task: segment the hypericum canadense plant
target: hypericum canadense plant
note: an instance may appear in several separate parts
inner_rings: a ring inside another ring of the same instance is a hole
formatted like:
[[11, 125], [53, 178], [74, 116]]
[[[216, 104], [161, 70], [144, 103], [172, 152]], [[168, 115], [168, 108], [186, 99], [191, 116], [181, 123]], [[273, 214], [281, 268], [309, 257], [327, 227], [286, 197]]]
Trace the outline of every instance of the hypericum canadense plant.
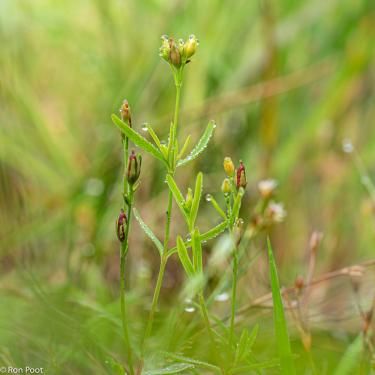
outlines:
[[[133, 151], [129, 154], [129, 140], [126, 134], [122, 134], [123, 155], [124, 163], [123, 190], [122, 189], [123, 201], [123, 208], [121, 208], [120, 213], [116, 222], [116, 228], [117, 236], [120, 242], [120, 259], [121, 313], [124, 339], [127, 349], [130, 375], [134, 374], [132, 349], [129, 336], [127, 319], [127, 315], [125, 295], [125, 272], [126, 258], [128, 251], [128, 239], [131, 222], [134, 193], [138, 186], [138, 180], [140, 175], [142, 158]], [[130, 127], [132, 126], [130, 106], [125, 99], [120, 109], [121, 119]]]
[[[224, 159], [225, 178], [222, 183], [221, 189], [225, 204], [224, 210], [211, 194], [206, 194], [205, 200], [211, 203], [221, 218], [220, 223], [203, 233], [196, 224], [203, 190], [203, 175], [200, 171], [196, 177], [194, 189], [188, 186], [184, 195], [174, 179], [177, 169], [185, 166], [205, 150], [216, 127], [215, 121], [210, 121], [196, 145], [188, 153], [190, 134], [181, 144], [178, 136], [180, 101], [184, 70], [196, 51], [198, 44], [196, 37], [191, 35], [186, 42], [181, 39], [177, 42], [171, 38], [163, 35], [160, 55], [168, 64], [171, 69], [176, 89], [176, 97], [173, 120], [170, 125], [168, 142], [164, 144], [149, 124], [146, 129], [153, 142], [153, 144], [132, 127], [131, 115], [128, 102], [124, 101], [120, 111], [121, 118], [112, 114], [113, 123], [122, 131], [124, 159], [123, 206], [120, 212], [116, 227], [118, 237], [121, 243], [121, 309], [124, 339], [127, 347], [128, 368], [129, 374], [134, 374], [135, 368], [134, 353], [127, 326], [130, 319], [127, 315], [125, 292], [125, 263], [128, 250], [128, 238], [132, 212], [147, 236], [151, 239], [158, 251], [160, 258], [160, 264], [148, 319], [140, 343], [138, 374], [144, 366], [147, 340], [152, 333], [154, 319], [168, 259], [176, 252], [191, 284], [190, 297], [197, 300], [211, 344], [211, 351], [215, 360], [212, 364], [192, 359], [184, 358], [190, 366], [195, 363], [209, 368], [215, 372], [226, 374], [249, 362], [248, 356], [257, 334], [257, 325], [250, 334], [247, 329], [243, 330], [238, 341], [235, 332], [236, 301], [239, 261], [245, 250], [246, 244], [240, 249], [240, 242], [245, 237], [247, 242], [256, 234], [273, 223], [284, 220], [285, 212], [282, 206], [271, 201], [277, 183], [271, 179], [259, 183], [261, 199], [256, 207], [253, 221], [245, 232], [244, 221], [239, 216], [242, 201], [247, 183], [245, 164], [241, 161], [236, 169], [230, 157]], [[229, 328], [222, 326], [225, 332], [224, 336], [216, 331], [210, 314], [205, 296], [205, 288], [207, 277], [202, 251], [203, 245], [206, 241], [214, 238], [227, 230], [231, 241], [232, 277], [231, 310]], [[133, 151], [129, 156], [129, 141], [162, 163], [165, 169], [165, 180], [168, 186], [168, 200], [166, 204], [166, 221], [163, 241], [159, 239], [141, 217], [139, 213], [133, 206], [134, 193], [138, 185], [142, 158]], [[187, 232], [178, 234], [175, 247], [170, 245], [173, 198], [185, 220]], [[221, 345], [227, 345], [230, 349], [230, 358], [226, 358], [221, 352]], [[181, 358], [172, 353], [168, 353], [170, 358]], [[164, 371], [155, 370], [159, 375]]]

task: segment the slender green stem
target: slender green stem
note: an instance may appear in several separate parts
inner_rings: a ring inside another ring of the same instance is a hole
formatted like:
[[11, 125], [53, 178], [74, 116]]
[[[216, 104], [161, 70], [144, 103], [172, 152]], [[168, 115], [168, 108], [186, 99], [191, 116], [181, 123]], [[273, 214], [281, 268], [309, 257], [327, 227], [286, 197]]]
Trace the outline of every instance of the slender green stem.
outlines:
[[[162, 283], [164, 278], [165, 270], [168, 259], [168, 248], [170, 236], [171, 217], [172, 211], [173, 195], [171, 191], [169, 191], [168, 199], [167, 218], [165, 229], [163, 252], [161, 259], [157, 280], [153, 296], [151, 309], [150, 311], [146, 328], [141, 344], [141, 355], [144, 356], [144, 345], [147, 338], [151, 335], [152, 331], [154, 317], [158, 304]], [[174, 119], [170, 129], [170, 136], [168, 148], [169, 174], [174, 175], [176, 162], [175, 157], [175, 151], [177, 136], [177, 128], [179, 116], [180, 103], [182, 80], [182, 71], [173, 71], [176, 89], [176, 95], [174, 115]]]
[[172, 172], [174, 172], [176, 160], [175, 159], [175, 149], [176, 145], [177, 129], [179, 117], [180, 99], [181, 95], [182, 79], [182, 72], [177, 71], [174, 72], [174, 76], [176, 91], [175, 105], [174, 118], [173, 122], [171, 126], [170, 134], [169, 147], [168, 145], [169, 164]]
[[209, 319], [208, 311], [207, 308], [204, 297], [202, 292], [200, 292], [198, 298], [199, 296], [199, 302], [201, 309], [202, 314], [206, 327], [210, 339], [214, 345], [215, 347], [216, 345], [214, 338], [214, 337]]
[[[127, 321], [126, 297], [125, 278], [126, 273], [125, 272], [126, 258], [128, 251], [128, 241], [129, 233], [131, 222], [131, 212], [133, 201], [133, 187], [124, 182], [124, 189], [127, 188], [127, 214], [128, 222], [126, 226], [125, 235], [125, 240], [121, 243], [120, 254], [120, 285], [121, 293], [120, 297], [121, 305], [121, 314], [123, 330], [124, 339], [127, 347], [127, 351], [129, 366], [130, 375], [134, 375], [133, 362], [133, 355], [132, 351], [131, 346]], [[124, 149], [124, 155], [128, 153]], [[124, 191], [124, 197], [125, 195], [125, 189]]]
[[[128, 194], [129, 190], [129, 188], [126, 176], [128, 159], [129, 155], [129, 142], [128, 137], [124, 136], [123, 141], [123, 150], [124, 166], [123, 185], [123, 194], [125, 199], [125, 195]], [[124, 202], [125, 204], [127, 203], [125, 202]]]
[[230, 329], [229, 341], [230, 343], [231, 348], [233, 346], [234, 326], [235, 315], [236, 307], [236, 296], [237, 290], [238, 268], [238, 252], [236, 247], [233, 252], [233, 262], [232, 267], [233, 265], [232, 274], [232, 287], [231, 308]]
[[155, 313], [158, 303], [161, 288], [164, 277], [165, 269], [167, 262], [168, 258], [167, 253], [170, 233], [171, 215], [172, 208], [173, 196], [171, 191], [169, 191], [168, 205], [167, 214], [167, 220], [165, 230], [164, 245], [164, 249], [160, 264], [159, 271], [155, 288], [152, 303], [144, 336], [141, 345], [141, 351], [143, 357], [144, 348], [144, 344], [145, 340], [149, 337], [152, 331], [153, 322]]
[[152, 331], [153, 324], [155, 312], [157, 308], [160, 292], [164, 276], [166, 264], [167, 264], [167, 258], [164, 254], [161, 260], [161, 261], [157, 280], [155, 288], [153, 297], [152, 304], [145, 332], [142, 342], [141, 348], [142, 352], [142, 356], [143, 354], [144, 348], [144, 344], [145, 340], [149, 337]]
[[127, 249], [124, 248], [128, 246], [122, 243], [121, 246], [120, 275], [121, 273], [121, 313], [123, 332], [124, 338], [127, 348], [127, 353], [129, 364], [129, 370], [131, 375], [135, 374], [134, 373], [133, 364], [133, 358], [128, 328], [126, 316], [127, 316], [126, 302], [125, 297], [125, 269], [126, 257]]
[[199, 303], [206, 328], [211, 342], [212, 342], [213, 354], [217, 363], [219, 364], [221, 372], [225, 374], [224, 368], [220, 354], [217, 346], [215, 341], [213, 329], [212, 329], [206, 304], [203, 294], [203, 292], [200, 292], [198, 296], [199, 300]]

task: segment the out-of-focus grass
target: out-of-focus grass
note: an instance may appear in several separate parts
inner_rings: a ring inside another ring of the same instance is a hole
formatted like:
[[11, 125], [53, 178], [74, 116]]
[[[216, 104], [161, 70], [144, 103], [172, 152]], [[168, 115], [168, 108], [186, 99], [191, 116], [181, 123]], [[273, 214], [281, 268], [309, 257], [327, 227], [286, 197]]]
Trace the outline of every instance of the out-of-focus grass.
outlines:
[[[208, 152], [195, 162], [195, 170], [176, 177], [186, 187], [198, 169], [207, 173], [205, 191], [215, 193], [220, 189], [222, 158], [228, 155], [243, 160], [248, 167], [249, 189], [242, 215], [250, 220], [246, 207], [256, 200], [255, 184], [260, 178], [272, 176], [280, 181], [279, 197], [285, 204], [288, 214], [287, 221], [272, 232], [282, 284], [290, 284], [297, 274], [306, 272], [306, 249], [310, 233], [317, 228], [325, 234], [318, 256], [317, 274], [369, 258], [373, 255], [374, 231], [374, 205], [363, 186], [351, 158], [342, 152], [342, 138], [350, 138], [363, 158], [371, 176], [374, 172], [374, 37], [375, 9], [372, 1], [239, 1], [235, 2], [209, 1], [56, 1], [0, 1], [0, 349], [0, 364], [46, 366], [52, 374], [107, 373], [106, 360], [113, 357], [121, 360], [123, 354], [118, 305], [118, 250], [113, 227], [120, 200], [121, 146], [119, 135], [110, 123], [110, 114], [117, 111], [124, 96], [131, 102], [136, 128], [151, 120], [158, 132], [166, 137], [174, 101], [172, 79], [157, 53], [160, 35], [165, 33], [185, 37], [194, 32], [201, 41], [199, 52], [187, 72], [183, 90], [181, 131], [197, 137], [209, 118], [215, 118], [218, 125], [216, 134]], [[137, 226], [133, 224], [129, 267], [130, 301], [134, 308], [147, 308], [157, 254]], [[142, 216], [157, 234], [161, 233], [165, 199], [160, 167], [145, 156], [141, 187], [135, 200]], [[315, 351], [327, 353], [326, 374], [334, 369], [350, 340], [344, 323], [338, 328], [334, 324], [316, 334]], [[241, 265], [244, 281], [240, 284], [239, 303], [243, 304], [269, 290], [264, 270], [266, 258], [262, 253], [257, 259], [260, 273]], [[184, 322], [174, 336], [161, 337], [156, 347], [188, 352], [189, 338], [194, 327], [189, 314], [183, 314]], [[176, 263], [169, 266], [162, 295], [164, 301], [176, 299], [183, 277]], [[272, 327], [265, 319], [260, 328], [259, 353], [266, 353]], [[351, 298], [350, 286], [344, 283], [335, 285], [341, 292], [340, 298]], [[181, 313], [177, 305], [171, 312], [162, 303], [162, 311], [178, 321]], [[164, 334], [174, 324], [168, 319], [159, 321], [158, 329]], [[200, 225], [209, 227], [211, 212], [208, 206]], [[249, 247], [249, 258], [263, 248], [260, 243]], [[142, 316], [130, 326], [138, 333], [143, 323]], [[222, 245], [219, 241], [207, 246], [207, 253]], [[172, 230], [175, 234], [180, 218], [175, 214]], [[226, 304], [214, 307], [220, 314], [226, 311]], [[295, 337], [293, 350], [298, 350], [298, 341]], [[356, 326], [359, 333], [361, 323], [357, 317]], [[300, 374], [306, 364], [301, 360]], [[333, 292], [325, 298], [336, 298]]]

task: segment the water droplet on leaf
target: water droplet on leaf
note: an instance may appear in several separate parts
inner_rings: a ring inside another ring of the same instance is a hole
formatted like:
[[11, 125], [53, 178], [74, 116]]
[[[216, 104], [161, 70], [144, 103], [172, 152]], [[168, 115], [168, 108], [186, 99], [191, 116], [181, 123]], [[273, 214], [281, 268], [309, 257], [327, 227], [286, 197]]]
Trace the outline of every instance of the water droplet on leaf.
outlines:
[[186, 306], [184, 310], [189, 313], [191, 313], [195, 311], [195, 307], [193, 306]]
[[222, 292], [224, 293], [219, 294], [216, 296], [215, 297], [215, 301], [220, 302], [224, 302], [228, 300], [229, 298], [229, 294], [226, 292]]
[[354, 151], [354, 147], [350, 139], [344, 139], [342, 143], [342, 148], [344, 152], [349, 154], [353, 152]]

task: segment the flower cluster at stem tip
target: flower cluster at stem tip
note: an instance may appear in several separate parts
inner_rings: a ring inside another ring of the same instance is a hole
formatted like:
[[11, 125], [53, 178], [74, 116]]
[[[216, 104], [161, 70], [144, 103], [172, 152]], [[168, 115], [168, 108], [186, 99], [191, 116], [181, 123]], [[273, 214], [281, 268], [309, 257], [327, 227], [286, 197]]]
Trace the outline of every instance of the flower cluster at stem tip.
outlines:
[[229, 194], [231, 191], [231, 179], [235, 184], [235, 185], [238, 190], [241, 188], [245, 189], [247, 184], [246, 173], [245, 167], [241, 159], [238, 168], [236, 169], [232, 160], [229, 156], [224, 158], [223, 166], [225, 173], [227, 177], [223, 181], [221, 189], [224, 194]]
[[168, 35], [164, 35], [160, 38], [162, 39], [162, 44], [159, 50], [159, 55], [166, 61], [174, 67], [179, 68], [190, 62], [190, 58], [194, 55], [199, 44], [198, 39], [194, 35], [190, 35], [187, 41], [182, 40], [184, 39], [179, 39], [177, 43], [174, 39], [167, 36]]

